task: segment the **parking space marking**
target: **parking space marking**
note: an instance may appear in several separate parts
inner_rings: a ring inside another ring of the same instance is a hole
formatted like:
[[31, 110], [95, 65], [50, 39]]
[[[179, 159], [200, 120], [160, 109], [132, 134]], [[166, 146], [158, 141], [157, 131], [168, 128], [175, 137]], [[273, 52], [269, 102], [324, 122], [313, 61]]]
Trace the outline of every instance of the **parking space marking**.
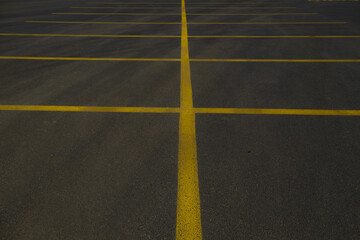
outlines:
[[360, 59], [190, 59], [190, 61], [195, 62], [293, 62], [297, 63], [302, 62], [304, 63], [309, 62], [330, 63], [349, 62], [360, 62]]
[[[101, 35], [69, 34], [35, 34], [15, 33], [0, 33], [0, 36], [18, 36], [41, 37], [98, 37], [103, 38], [101, 37], [108, 38], [181, 38], [181, 36], [173, 35]], [[282, 35], [273, 36], [261, 35], [263, 36], [249, 35], [238, 35], [230, 36], [232, 35], [224, 36], [216, 36], [206, 35], [202, 36], [200, 35], [198, 36], [188, 36], [188, 38], [360, 38], [360, 35], [348, 35], [340, 36], [342, 35], [337, 36], [335, 35], [331, 36], [323, 35], [314, 36], [310, 35], [306, 36], [296, 35], [280, 36]]]
[[[173, 58], [95, 58], [97, 57], [91, 58], [69, 57], [39, 57], [17, 56], [0, 56], [0, 60], [2, 59], [15, 60], [48, 60], [71, 61], [157, 61], [172, 62], [176, 62], [181, 61], [181, 59]], [[190, 62], [302, 62], [304, 63], [309, 62], [328, 63], [351, 62], [360, 62], [360, 59], [189, 59]]]
[[248, 108], [195, 108], [195, 112], [205, 114], [205, 113], [210, 114], [244, 114], [275, 115], [318, 115], [339, 116], [360, 116], [360, 110], [336, 110], [314, 109], [270, 109]]
[[197, 25], [316, 25], [321, 24], [319, 25], [328, 24], [345, 24], [348, 22], [188, 22], [188, 24]]
[[[258, 1], [254, 2], [243, 2], [239, 3], [233, 2], [224, 2], [226, 3], [218, 2], [199, 3], [186, 3], [186, 5], [204, 5], [202, 4], [210, 5], [214, 4], [215, 5], [225, 4], [229, 5], [256, 4], [274, 4], [283, 3], [281, 2], [275, 2], [265, 1], [263, 2]], [[158, 4], [163, 5], [172, 4], [177, 5], [181, 5], [181, 3], [177, 3], [169, 2], [168, 3], [164, 2], [151, 2], [153, 3], [145, 2], [133, 2], [135, 3], [127, 2], [117, 2], [113, 1], [115, 2], [87, 2], [87, 4], [129, 4], [145, 4], [154, 5]]]
[[27, 23], [50, 23], [69, 24], [108, 24], [112, 25], [116, 24], [123, 25], [170, 25], [168, 24], [173, 25], [171, 24], [179, 25], [182, 23], [178, 22], [98, 22], [92, 21], [94, 22], [75, 21], [24, 21]]
[[[295, 15], [293, 16], [304, 15], [316, 15], [319, 13], [187, 13], [187, 15], [206, 16], [290, 16]], [[111, 16], [115, 16], [119, 15], [120, 16], [136, 16], [149, 15], [153, 15], [157, 16], [158, 15], [162, 16], [181, 15], [181, 13], [80, 13], [68, 12], [70, 13], [64, 12], [61, 12], [57, 13], [51, 13], [54, 15], [98, 15], [103, 16], [101, 15], [107, 16], [107, 15]]]
[[[89, 7], [77, 6], [73, 6], [69, 8], [74, 8], [93, 9], [179, 9], [180, 11], [181, 7]], [[294, 9], [297, 7], [189, 7], [186, 9]]]
[[17, 56], [0, 56], [0, 59], [15, 60], [47, 60], [68, 61], [159, 61], [172, 62], [176, 62], [180, 61], [180, 59], [172, 58], [90, 58], [70, 57], [37, 57]]
[[64, 112], [107, 112], [140, 113], [177, 113], [181, 110], [178, 108], [173, 108], [151, 107], [110, 107], [88, 106], [60, 106], [38, 105], [0, 105], [0, 110], [5, 111], [44, 111], [59, 112], [57, 111]]
[[[348, 22], [188, 22], [188, 24], [195, 25], [314, 25], [341, 24], [345, 24]], [[98, 22], [94, 21], [90, 22], [78, 21], [24, 21], [27, 23], [46, 23], [69, 24], [108, 24], [113, 25], [111, 24], [128, 25], [179, 25], [182, 23], [180, 22]]]
[[32, 34], [12, 33], [0, 33], [0, 36], [20, 36], [39, 37], [87, 37], [98, 37], [103, 38], [101, 37], [108, 38], [179, 38], [182, 36], [168, 35], [95, 35], [75, 34]]
[[348, 36], [325, 36], [327, 35], [320, 36], [322, 35], [314, 36], [310, 35], [306, 36], [296, 35], [280, 36], [282, 35], [274, 36], [270, 36], [262, 35], [264, 36], [248, 35], [235, 35], [233, 36], [189, 36], [189, 38], [360, 38], [360, 35]]
[[[0, 111], [34, 111], [57, 112], [96, 112], [141, 113], [177, 113], [186, 112], [182, 109], [173, 107], [122, 107], [108, 106], [104, 107], [98, 106], [66, 106], [44, 105], [0, 105]], [[240, 115], [244, 114], [267, 115], [311, 115], [315, 116], [319, 115], [326, 116], [360, 116], [360, 110], [319, 109], [280, 109], [258, 108], [212, 108], [194, 108], [189, 110], [188, 113], [201, 114], [236, 114]]]
[[201, 218], [199, 188], [197, 157], [196, 135], [195, 126], [195, 114], [193, 108], [193, 101], [191, 81], [189, 56], [188, 45], [188, 39], [185, 0], [182, 0], [182, 17], [181, 50], [181, 72], [180, 95], [179, 139], [178, 162], [178, 185], [177, 208], [176, 239], [179, 240], [201, 240], [202, 238]]

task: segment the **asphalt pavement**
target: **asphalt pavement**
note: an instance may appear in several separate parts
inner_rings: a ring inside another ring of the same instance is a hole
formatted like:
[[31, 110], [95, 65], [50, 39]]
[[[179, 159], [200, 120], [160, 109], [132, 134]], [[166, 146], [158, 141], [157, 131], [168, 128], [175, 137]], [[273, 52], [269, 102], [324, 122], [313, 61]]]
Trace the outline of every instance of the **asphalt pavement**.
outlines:
[[144, 1], [14, 0], [0, 3], [0, 239], [178, 239], [321, 240], [360, 239], [360, 14], [360, 1], [275, 0], [271, 1]]

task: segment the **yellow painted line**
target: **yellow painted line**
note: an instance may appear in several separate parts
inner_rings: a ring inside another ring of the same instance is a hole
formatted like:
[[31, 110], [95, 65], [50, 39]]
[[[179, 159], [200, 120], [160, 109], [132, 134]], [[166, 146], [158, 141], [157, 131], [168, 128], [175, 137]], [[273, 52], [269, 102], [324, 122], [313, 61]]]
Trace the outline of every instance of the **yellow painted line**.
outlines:
[[122, 16], [122, 15], [126, 16], [130, 16], [135, 15], [133, 16], [150, 15], [158, 15], [162, 16], [171, 15], [181, 15], [181, 13], [53, 13], [51, 14], [58, 15], [118, 15]]
[[318, 62], [325, 63], [344, 62], [360, 62], [360, 59], [190, 59], [190, 61], [195, 62]]
[[178, 25], [182, 23], [178, 22], [93, 22], [75, 21], [24, 21], [27, 23], [51, 23], [70, 24], [110, 24], [129, 25], [163, 25], [176, 24]]
[[357, 2], [360, 0], [307, 0], [310, 2]]
[[179, 9], [179, 10], [182, 8], [178, 7], [86, 7], [76, 6], [74, 6], [69, 8], [73, 8], [88, 9]]
[[360, 116], [360, 110], [334, 110], [312, 109], [268, 109], [246, 108], [196, 108], [195, 111], [196, 113], [209, 114], [262, 114], [285, 115], [323, 115], [344, 116]]
[[[40, 105], [0, 105], [0, 111], [34, 111], [57, 112], [103, 112], [126, 113], [181, 113], [181, 108], [157, 107], [109, 107], [87, 106], [62, 106]], [[247, 114], [270, 115], [309, 115], [340, 116], [360, 116], [360, 110], [336, 110], [314, 109], [271, 109], [249, 108], [193, 108], [193, 112], [197, 114]]]
[[[235, 15], [244, 16], [263, 16], [261, 15], [268, 16], [274, 16], [301, 15], [316, 15], [319, 13], [189, 13], [186, 15], [210, 16], [212, 15], [219, 16], [233, 16], [231, 15], [237, 16]], [[132, 15], [136, 16], [140, 15], [158, 15], [162, 16], [171, 15], [181, 15], [181, 13], [64, 13], [60, 12], [62, 13], [53, 13], [51, 14], [58, 15], [102, 15], [106, 16], [108, 15], [113, 16], [111, 15], [115, 15], [123, 16], [121, 15], [128, 16], [126, 15], [132, 16]]]
[[226, 15], [233, 16], [231, 15], [255, 16], [259, 16], [263, 15], [268, 16], [280, 16], [285, 15], [283, 16], [292, 15], [316, 15], [319, 13], [188, 13], [187, 15], [220, 15], [228, 16]]
[[[93, 9], [180, 9], [180, 7], [88, 7], [74, 6], [69, 8], [71, 8]], [[297, 7], [188, 7], [188, 9], [294, 9]]]
[[[44, 37], [93, 37], [116, 38], [181, 38], [181, 36], [169, 35], [96, 35], [74, 34], [33, 34], [13, 33], [0, 33], [0, 36], [21, 36]], [[262, 35], [264, 36], [249, 35], [245, 35], [223, 36], [217, 36], [213, 35], [215, 36], [188, 36], [188, 38], [360, 38], [360, 35], [356, 36], [357, 35], [349, 36], [351, 35], [345, 36], [340, 36], [342, 35], [336, 36], [325, 36], [327, 35], [321, 36], [322, 35], [314, 36], [310, 36], [312, 35], [307, 36], [303, 36], [299, 35], [295, 36], [280, 36], [270, 36]]]
[[254, 36], [248, 35], [240, 35], [236, 36], [187, 36], [190, 38], [360, 38], [360, 35], [356, 36], [355, 35], [353, 36], [325, 36], [327, 35], [321, 36], [322, 35], [314, 36], [303, 36], [299, 35], [295, 36], [296, 35], [290, 36], [292, 35], [288, 36], [266, 36], [267, 35], [260, 36], [252, 35]]
[[294, 9], [297, 7], [188, 7], [188, 9]]
[[348, 22], [188, 22], [188, 24], [197, 25], [315, 25], [334, 24], [345, 24]]
[[[210, 5], [215, 4], [213, 5], [222, 4], [234, 5], [245, 4], [277, 4], [282, 2], [278, 2], [262, 1], [264, 2], [259, 1], [255, 1], [253, 2], [243, 2], [239, 3], [233, 2], [235, 3], [229, 2], [224, 2], [226, 3], [218, 2], [199, 3], [185, 3], [188, 5], [201, 5], [205, 4]], [[181, 3], [165, 2], [142, 2], [117, 2], [113, 1], [115, 2], [89, 2], [86, 4], [127, 4], [125, 5], [132, 4], [141, 4], [158, 5], [156, 4], [165, 5], [172, 4], [177, 5], [181, 5]]]
[[84, 106], [55, 106], [33, 105], [0, 105], [0, 110], [3, 111], [53, 111], [60, 112], [58, 111], [65, 112], [117, 112], [122, 113], [120, 112], [127, 113], [177, 113], [181, 110], [178, 108], [172, 108], [150, 107], [106, 107]]
[[0, 36], [24, 36], [43, 37], [96, 37], [115, 38], [179, 38], [182, 36], [166, 35], [94, 35], [74, 34], [28, 34], [10, 33], [0, 33]]
[[45, 60], [72, 61], [161, 61], [172, 62], [176, 62], [180, 61], [180, 59], [170, 58], [90, 58], [70, 57], [38, 57], [18, 56], [0, 56], [0, 59], [13, 60]]
[[182, 0], [182, 24], [181, 47], [181, 59], [180, 108], [179, 131], [178, 176], [177, 216], [176, 231], [176, 240], [202, 240], [201, 218], [200, 207], [199, 184], [198, 176], [197, 157], [196, 135], [195, 128], [195, 114], [193, 108], [192, 89], [191, 82], [188, 46], [187, 22], [186, 17], [185, 0]]

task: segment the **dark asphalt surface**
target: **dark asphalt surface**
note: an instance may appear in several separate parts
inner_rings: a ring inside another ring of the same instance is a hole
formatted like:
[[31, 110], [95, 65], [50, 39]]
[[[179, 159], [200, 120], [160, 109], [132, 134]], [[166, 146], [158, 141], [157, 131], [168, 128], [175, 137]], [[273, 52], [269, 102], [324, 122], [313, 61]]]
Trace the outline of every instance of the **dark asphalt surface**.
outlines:
[[[0, 239], [175, 239], [178, 147], [178, 114], [121, 113], [48, 112], [0, 111]], [[360, 221], [360, 118], [352, 116], [214, 115], [204, 114], [196, 116], [196, 126], [203, 239], [316, 240], [360, 239], [359, 229]], [[112, 106], [129, 107], [179, 107], [180, 89], [180, 64], [176, 62], [102, 62], [68, 61], [0, 60], [0, 105]], [[360, 109], [360, 63], [249, 63], [191, 62], [194, 107], [315, 109]], [[181, 35], [181, 25], [112, 25], [23, 23], [27, 20], [181, 22], [181, 16], [99, 16], [52, 15], [53, 12], [133, 12], [180, 13], [180, 9], [70, 9], [69, 6], [86, 6], [86, 1], [31, 0], [27, 1], [0, 1], [0, 33], [108, 34], [138, 35]], [[259, 4], [255, 6], [296, 6], [296, 9], [188, 9], [187, 13], [234, 13], [315, 12], [320, 14], [304, 16], [187, 16], [188, 22], [289, 21], [347, 21], [340, 25], [188, 25], [189, 36], [196, 35], [360, 35], [360, 2], [335, 2], [281, 1], [277, 4]], [[95, 38], [0, 36], [0, 56], [159, 58], [180, 58], [180, 38]], [[286, 39], [241, 39], [189, 38], [190, 58], [247, 58], [360, 59], [360, 38]]]

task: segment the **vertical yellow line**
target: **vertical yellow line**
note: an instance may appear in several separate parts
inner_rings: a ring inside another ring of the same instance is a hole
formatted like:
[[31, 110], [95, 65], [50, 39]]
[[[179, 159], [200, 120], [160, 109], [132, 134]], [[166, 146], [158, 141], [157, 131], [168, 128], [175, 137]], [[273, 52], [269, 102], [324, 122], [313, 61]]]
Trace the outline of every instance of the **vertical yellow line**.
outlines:
[[181, 57], [180, 110], [179, 133], [178, 175], [177, 217], [176, 234], [176, 240], [202, 240], [201, 219], [200, 207], [199, 186], [197, 160], [197, 153], [195, 129], [195, 113], [193, 107], [192, 91], [191, 82], [188, 43], [187, 22], [186, 17], [185, 0], [182, 0], [182, 16], [181, 53]]

